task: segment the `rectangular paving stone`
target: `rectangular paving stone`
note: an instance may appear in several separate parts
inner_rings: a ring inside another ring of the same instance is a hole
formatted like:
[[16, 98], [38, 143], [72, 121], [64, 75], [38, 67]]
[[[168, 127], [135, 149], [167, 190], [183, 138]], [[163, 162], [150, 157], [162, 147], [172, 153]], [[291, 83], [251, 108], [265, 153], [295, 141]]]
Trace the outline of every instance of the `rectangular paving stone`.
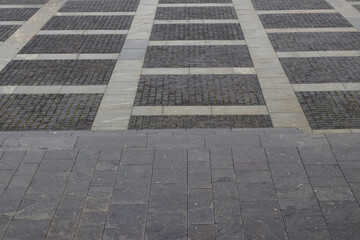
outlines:
[[218, 105], [265, 105], [265, 101], [262, 94], [256, 75], [142, 75], [140, 79], [134, 103], [135, 106], [195, 106]]
[[0, 41], [6, 41], [18, 28], [19, 30], [20, 25], [0, 25]]
[[29, 5], [27, 4], [31, 5], [44, 4], [48, 2], [50, 0], [0, 0], [0, 5]]
[[280, 58], [280, 61], [291, 83], [336, 83], [338, 82], [343, 83], [356, 82], [360, 82], [360, 57], [321, 57], [317, 58]]
[[291, 10], [312, 9], [333, 9], [333, 8], [327, 1], [323, 0], [303, 0], [299, 1], [279, 0], [252, 0], [252, 2], [256, 10]]
[[105, 34], [101, 35], [37, 35], [30, 40], [24, 47], [20, 52], [20, 54], [45, 53], [110, 53], [120, 53], [125, 40], [126, 35], [118, 35]]
[[356, 128], [360, 128], [360, 91], [330, 91], [328, 92], [300, 92], [296, 93], [297, 97], [308, 120], [312, 129], [333, 129]]
[[155, 115], [153, 116], [131, 116], [129, 123], [128, 129], [155, 129], [194, 128], [247, 128], [272, 127], [270, 116], [266, 115], [213, 115], [209, 116], [203, 115], [187, 116], [183, 115], [173, 116], [165, 116]]
[[183, 68], [190, 67], [251, 67], [253, 66], [247, 46], [239, 46], [233, 45], [235, 46], [149, 46], [145, 57], [144, 68], [166, 68], [170, 67], [174, 68], [179, 67]]
[[159, 0], [159, 4], [170, 4], [175, 3], [173, 4], [184, 3], [232, 3], [232, 0]]
[[0, 21], [26, 21], [34, 15], [39, 9], [40, 8], [0, 8]]
[[53, 16], [45, 25], [41, 30], [126, 30], [130, 28], [131, 23], [133, 19], [133, 16]]
[[152, 30], [150, 40], [154, 41], [165, 40], [243, 40], [244, 38], [241, 28], [239, 24], [231, 23], [233, 24], [154, 24]]
[[207, 19], [238, 19], [234, 7], [162, 7], [157, 9], [155, 17], [155, 20], [176, 20]]
[[78, 0], [74, 1], [68, 1], [60, 8], [59, 12], [131, 12], [136, 11], [137, 8], [139, 3], [139, 0], [108, 0], [104, 1], [88, 0]]
[[0, 73], [0, 85], [58, 85], [103, 85], [108, 83], [115, 66], [116, 60], [16, 60], [10, 62]]
[[298, 51], [323, 51], [332, 50], [336, 51], [345, 50], [360, 50], [360, 32], [324, 32], [314, 33], [308, 32], [306, 33], [269, 33], [268, 36], [275, 50], [275, 51], [282, 52], [287, 51], [291, 52]]
[[33, 95], [18, 94], [14, 95], [0, 95], [0, 104], [1, 108], [0, 113], [0, 128], [2, 131], [7, 130], [49, 130], [90, 129], [95, 117], [96, 112], [102, 98], [102, 94], [45, 94]]
[[337, 13], [305, 13], [303, 14], [263, 14], [259, 15], [260, 20], [265, 28], [326, 28], [335, 27], [333, 28], [340, 27], [353, 27], [341, 14]]

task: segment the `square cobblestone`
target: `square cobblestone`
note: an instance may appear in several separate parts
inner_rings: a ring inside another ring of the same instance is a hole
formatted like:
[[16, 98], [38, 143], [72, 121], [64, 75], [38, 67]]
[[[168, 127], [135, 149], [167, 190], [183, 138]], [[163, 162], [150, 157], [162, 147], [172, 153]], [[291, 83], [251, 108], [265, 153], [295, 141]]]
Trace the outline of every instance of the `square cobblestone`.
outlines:
[[115, 66], [116, 60], [35, 60], [31, 61], [21, 60], [16, 60], [10, 62], [0, 73], [0, 85], [103, 85], [109, 82], [112, 72]]
[[125, 30], [130, 28], [131, 23], [133, 19], [133, 16], [53, 16], [45, 25], [41, 30], [83, 30], [81, 29], [90, 30]]
[[18, 28], [19, 30], [20, 25], [0, 25], [0, 41], [4, 41], [8, 39]]
[[276, 52], [277, 51], [311, 51], [342, 50], [360, 50], [360, 32], [327, 32], [311, 33], [269, 33], [268, 36]]
[[106, 34], [104, 35], [38, 35], [31, 39], [24, 47], [20, 52], [20, 54], [49, 53], [47, 54], [54, 53], [120, 53], [126, 37], [126, 35], [116, 35]]
[[343, 83], [356, 82], [360, 82], [360, 57], [322, 57], [320, 58], [281, 58], [280, 60], [283, 67], [291, 83], [334, 83], [339, 82]]
[[199, 19], [237, 19], [237, 16], [234, 7], [162, 7], [157, 9], [155, 17], [156, 20], [178, 20]]
[[60, 8], [59, 12], [129, 12], [136, 11], [137, 8], [139, 3], [139, 0], [108, 0], [104, 1], [90, 0], [78, 0], [74, 1], [68, 1]]
[[312, 129], [332, 129], [355, 128], [360, 128], [360, 91], [332, 91], [330, 92], [302, 92], [296, 93], [298, 99], [303, 109]]
[[48, 2], [50, 0], [0, 0], [0, 5], [9, 5], [13, 4], [18, 5], [27, 5], [40, 4], [44, 4]]
[[253, 67], [248, 48], [245, 46], [149, 46], [145, 57], [144, 68], [153, 68], [157, 67], [161, 68], [192, 67]]
[[265, 28], [313, 28], [346, 27], [353, 27], [341, 14], [337, 13], [306, 13], [304, 14], [263, 14], [259, 15], [260, 20]]
[[22, 130], [81, 130], [90, 129], [98, 107], [102, 98], [102, 94], [45, 94], [33, 95], [17, 94], [15, 95], [0, 95], [0, 131], [11, 130], [17, 131]]
[[0, 8], [0, 21], [26, 21], [34, 15], [39, 9], [40, 8]]
[[333, 8], [327, 1], [323, 0], [302, 0], [298, 1], [282, 0], [252, 0], [252, 2], [256, 10], [286, 10], [317, 9], [331, 9]]
[[244, 38], [240, 25], [241, 24], [155, 24], [152, 29], [150, 40], [243, 40]]
[[251, 128], [268, 127], [272, 127], [270, 116], [266, 115], [215, 115], [207, 116], [203, 115], [187, 116], [183, 115], [181, 116], [131, 116], [128, 128], [131, 129], [173, 129], [180, 128], [184, 129], [195, 128]]
[[166, 106], [189, 105], [194, 106], [217, 105], [266, 105], [256, 75], [143, 75], [140, 79], [134, 105], [137, 106]]

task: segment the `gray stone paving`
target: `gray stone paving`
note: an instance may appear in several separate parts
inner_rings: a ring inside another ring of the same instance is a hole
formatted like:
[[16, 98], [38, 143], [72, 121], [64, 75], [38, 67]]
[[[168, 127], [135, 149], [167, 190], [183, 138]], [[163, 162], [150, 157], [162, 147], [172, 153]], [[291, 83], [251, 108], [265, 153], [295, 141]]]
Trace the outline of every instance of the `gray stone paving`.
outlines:
[[12, 35], [20, 26], [18, 25], [2, 25], [4, 26], [0, 26], [0, 41], [4, 41]]
[[289, 10], [310, 9], [332, 9], [333, 7], [325, 0], [302, 0], [298, 1], [280, 0], [252, 0], [252, 2], [256, 10]]
[[39, 9], [37, 8], [0, 8], [0, 21], [26, 21], [36, 13]]
[[137, 7], [139, 3], [139, 0], [107, 0], [103, 1], [91, 0], [78, 0], [74, 1], [67, 1], [59, 11], [60, 12], [129, 12], [136, 11]]
[[108, 83], [116, 63], [116, 60], [34, 60], [30, 61], [22, 60], [17, 60], [9, 63], [0, 73], [0, 85], [24, 85], [28, 86], [35, 85], [103, 85]]
[[50, 0], [0, 0], [0, 5], [7, 5], [12, 4], [19, 5], [23, 5], [30, 4], [28, 5], [39, 4], [44, 4], [48, 2]]
[[236, 13], [234, 7], [179, 7], [175, 8], [171, 7], [162, 7], [157, 9], [155, 19], [158, 20], [177, 20], [200, 19], [237, 19]]
[[353, 150], [359, 148], [359, 136], [355, 134], [329, 134], [307, 135], [295, 129], [270, 129], [242, 130], [215, 129], [207, 130], [107, 131], [28, 132], [15, 132], [1, 133], [1, 154], [0, 203], [2, 211], [1, 234], [4, 238], [57, 239], [251, 239], [356, 239], [359, 234], [360, 218], [358, 187], [359, 159]]

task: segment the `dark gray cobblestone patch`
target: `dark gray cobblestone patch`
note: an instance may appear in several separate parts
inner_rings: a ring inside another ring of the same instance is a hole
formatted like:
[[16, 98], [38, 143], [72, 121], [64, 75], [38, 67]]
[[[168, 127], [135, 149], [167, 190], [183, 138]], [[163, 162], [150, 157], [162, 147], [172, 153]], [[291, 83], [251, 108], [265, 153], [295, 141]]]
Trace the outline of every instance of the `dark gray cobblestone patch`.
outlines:
[[352, 6], [360, 12], [360, 5], [354, 5]]
[[137, 8], [139, 3], [139, 0], [110, 0], [102, 1], [82, 0], [79, 0], [75, 1], [68, 1], [60, 8], [59, 12], [131, 12], [136, 11]]
[[145, 59], [144, 66], [145, 68], [164, 67], [174, 67], [172, 68], [181, 67], [251, 67], [253, 66], [247, 46], [232, 45], [230, 46], [152, 46], [148, 47]]
[[272, 127], [270, 116], [266, 115], [213, 115], [209, 116], [201, 115], [197, 115], [195, 116], [131, 116], [129, 123], [128, 129], [175, 129], [180, 128], [184, 129], [195, 128], [255, 128]]
[[81, 29], [90, 30], [125, 30], [129, 29], [133, 18], [133, 16], [53, 16], [45, 25], [41, 30], [83, 30]]
[[321, 32], [319, 33], [269, 33], [268, 36], [276, 52], [277, 51], [310, 51], [343, 50], [360, 50], [360, 32]]
[[234, 7], [162, 7], [157, 9], [155, 17], [156, 20], [178, 20], [199, 19], [237, 19], [237, 16]]
[[324, 83], [347, 82], [360, 82], [360, 57], [324, 57], [320, 58], [280, 58], [281, 63], [291, 83]]
[[34, 95], [17, 94], [15, 95], [0, 95], [0, 104], [1, 108], [0, 113], [0, 131], [4, 131], [39, 130], [85, 130], [90, 128], [95, 117], [97, 109], [102, 98], [102, 94], [44, 94]]
[[296, 93], [298, 99], [310, 124], [312, 129], [332, 129], [355, 128], [360, 128], [360, 91], [333, 91], [331, 92], [302, 92]]
[[12, 35], [20, 26], [21, 25], [3, 25], [1, 26], [0, 27], [0, 41], [4, 41]]
[[45, 4], [50, 0], [0, 0], [0, 5], [24, 5]]
[[244, 38], [240, 25], [241, 24], [155, 24], [152, 29], [150, 40], [239, 40], [237, 39], [243, 40]]
[[184, 3], [232, 3], [232, 0], [159, 0], [159, 4], [170, 4], [175, 3], [173, 4]]
[[265, 28], [317, 28], [338, 27], [353, 27], [341, 14], [337, 13], [306, 13], [304, 14], [263, 14], [259, 15], [260, 20]]
[[252, 2], [256, 10], [291, 10], [312, 9], [333, 9], [333, 8], [327, 1], [323, 0], [302, 0], [298, 1], [284, 0], [252, 0]]
[[16, 60], [10, 62], [0, 73], [0, 85], [100, 85], [107, 84], [110, 79], [113, 70], [115, 66], [116, 60]]
[[220, 105], [264, 105], [265, 103], [256, 75], [147, 75], [143, 75], [140, 79], [137, 92], [134, 103], [135, 106], [170, 106], [187, 105], [191, 106]]
[[0, 21], [26, 21], [34, 15], [39, 9], [40, 8], [0, 8]]
[[121, 50], [126, 37], [126, 35], [115, 35], [105, 34], [103, 35], [38, 35], [32, 38], [24, 47], [20, 52], [22, 54], [29, 53], [27, 54], [36, 53], [102, 53], [120, 53]]

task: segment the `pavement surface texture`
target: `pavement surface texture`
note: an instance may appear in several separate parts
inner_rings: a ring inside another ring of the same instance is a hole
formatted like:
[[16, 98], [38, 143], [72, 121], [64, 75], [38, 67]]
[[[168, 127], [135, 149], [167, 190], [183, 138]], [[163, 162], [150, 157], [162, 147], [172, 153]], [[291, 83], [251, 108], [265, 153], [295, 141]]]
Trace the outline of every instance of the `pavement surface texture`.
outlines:
[[360, 1], [348, 0], [0, 0], [0, 239], [50, 239], [201, 240], [360, 240]]

